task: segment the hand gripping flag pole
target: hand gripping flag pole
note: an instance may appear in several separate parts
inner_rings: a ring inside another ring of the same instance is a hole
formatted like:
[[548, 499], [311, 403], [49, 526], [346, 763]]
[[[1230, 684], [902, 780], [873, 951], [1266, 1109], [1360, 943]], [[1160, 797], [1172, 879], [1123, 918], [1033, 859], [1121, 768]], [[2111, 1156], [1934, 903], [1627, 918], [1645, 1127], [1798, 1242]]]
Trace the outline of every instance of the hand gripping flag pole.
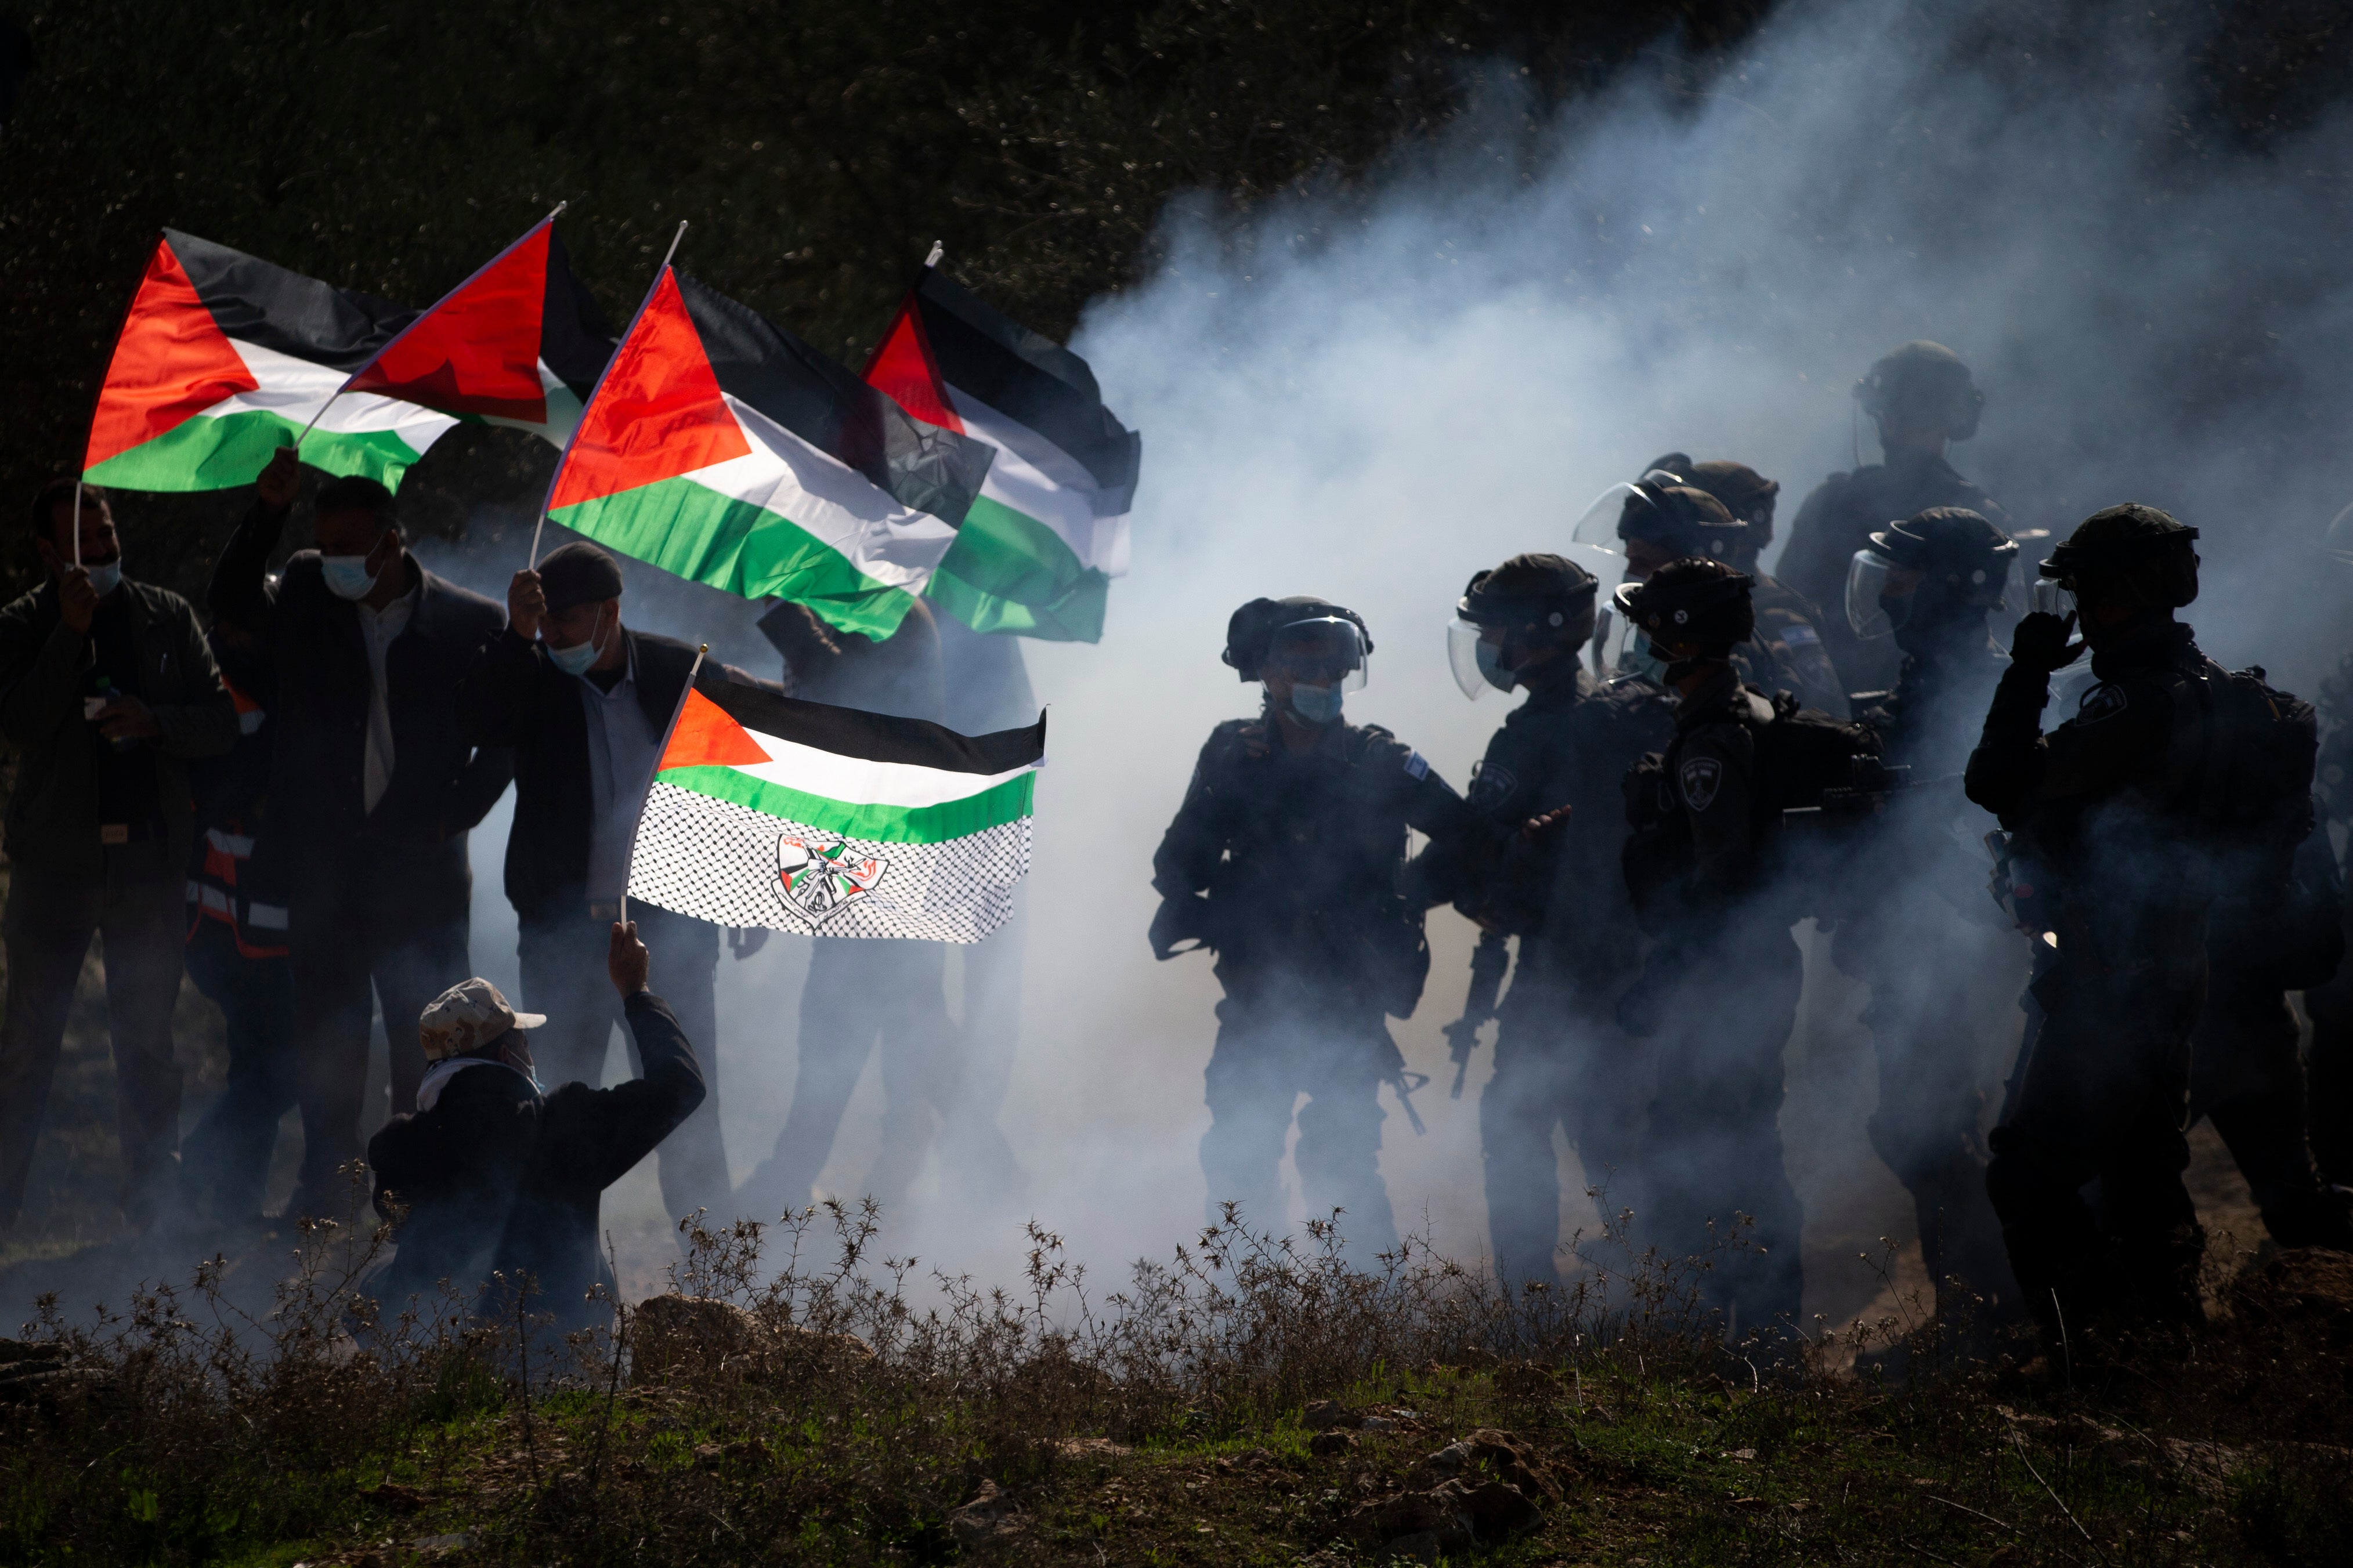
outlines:
[[[514, 247], [511, 245], [469, 277], [431, 309], [420, 313], [410, 325], [396, 334], [365, 361], [352, 371], [295, 437], [292, 444], [298, 453], [301, 444], [334, 402], [419, 323], [427, 320], [451, 297], [461, 292], [486, 270], [506, 256]], [[525, 237], [545, 225], [553, 223], [568, 206], [567, 200], [560, 203], [539, 223], [534, 224]]]
[[633, 868], [636, 844], [638, 829], [642, 823], [646, 801], [689, 697], [692, 693], [697, 676], [709, 650], [709, 644], [701, 645], [670, 719], [654, 752], [653, 771], [649, 773], [640, 795], [639, 807], [632, 823], [629, 855], [625, 862], [624, 880], [618, 905], [619, 924], [628, 924], [627, 904], [629, 872]]
[[[527, 567], [535, 571], [538, 552], [553, 494], [580, 429], [586, 426], [586, 410], [593, 405], [612, 367], [622, 356], [617, 351], [607, 362], [582, 410], [582, 415], [559, 458], [533, 528]], [[689, 225], [682, 219], [642, 301], [617, 342], [628, 344], [647, 305], [650, 303], [672, 261]]]

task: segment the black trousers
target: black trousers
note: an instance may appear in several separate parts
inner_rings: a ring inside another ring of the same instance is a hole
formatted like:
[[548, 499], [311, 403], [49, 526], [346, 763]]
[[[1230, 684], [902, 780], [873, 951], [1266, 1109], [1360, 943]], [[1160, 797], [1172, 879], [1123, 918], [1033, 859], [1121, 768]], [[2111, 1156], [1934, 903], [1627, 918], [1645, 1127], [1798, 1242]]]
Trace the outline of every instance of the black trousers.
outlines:
[[[657, 1156], [664, 1207], [676, 1222], [702, 1209], [713, 1227], [733, 1218], [730, 1177], [721, 1126], [715, 984], [720, 942], [717, 926], [635, 900], [627, 908], [650, 956], [649, 988], [669, 1005], [695, 1051], [708, 1091], [697, 1110], [660, 1144]], [[539, 1080], [550, 1091], [575, 1079], [600, 1088], [612, 1031], [623, 1019], [622, 1004], [607, 973], [612, 915], [596, 913], [583, 901], [522, 920], [518, 942], [523, 1010], [545, 1014], [549, 1022], [531, 1037]], [[635, 1060], [635, 1042], [625, 1026], [622, 1032]]]
[[0, 919], [8, 966], [5, 1020], [0, 1020], [0, 1224], [14, 1223], [20, 1211], [77, 983], [94, 935], [100, 940], [117, 1089], [118, 1124], [124, 1167], [121, 1200], [134, 1224], [150, 1220], [176, 1152], [182, 1074], [174, 1054], [172, 1018], [181, 980], [185, 879], [179, 867], [166, 865], [164, 845], [153, 842], [108, 848], [103, 877], [86, 879], [21, 864], [13, 868], [5, 917]]
[[[340, 1173], [345, 1164], [364, 1159], [364, 1139], [393, 1112], [413, 1110], [425, 1066], [417, 1029], [423, 1009], [438, 994], [471, 975], [466, 895], [436, 882], [421, 887], [408, 877], [398, 849], [371, 847], [353, 856], [332, 877], [311, 866], [290, 900], [289, 957], [294, 989], [298, 1098], [306, 1138], [296, 1204], [303, 1212], [338, 1217], [353, 1205], [353, 1190]], [[364, 1104], [374, 1001], [382, 1007], [388, 1049], [390, 1103], [371, 1108]]]
[[[2201, 956], [2120, 976], [2096, 973], [2062, 953], [2032, 987], [2042, 1012], [1991, 1145], [1987, 1184], [2022, 1301], [2052, 1342], [2105, 1312], [2155, 1321], [2191, 1321], [2199, 1312], [2196, 1275], [2204, 1238], [2181, 1176], [2189, 1160], [2185, 1135], [2190, 1031], [2203, 1004], [2207, 980]], [[2080, 1190], [2097, 1178], [2103, 1211], [2096, 1216]]]
[[2323, 1188], [2306, 1139], [2304, 1064], [2300, 1058], [2300, 1028], [2284, 992], [2219, 960], [2211, 967], [2208, 994], [2192, 1039], [2190, 1093], [2192, 1116], [2203, 1115], [2214, 1124], [2248, 1184], [2271, 1237], [2283, 1247], [2321, 1246], [2353, 1250], [2353, 1229], [2341, 1201]]

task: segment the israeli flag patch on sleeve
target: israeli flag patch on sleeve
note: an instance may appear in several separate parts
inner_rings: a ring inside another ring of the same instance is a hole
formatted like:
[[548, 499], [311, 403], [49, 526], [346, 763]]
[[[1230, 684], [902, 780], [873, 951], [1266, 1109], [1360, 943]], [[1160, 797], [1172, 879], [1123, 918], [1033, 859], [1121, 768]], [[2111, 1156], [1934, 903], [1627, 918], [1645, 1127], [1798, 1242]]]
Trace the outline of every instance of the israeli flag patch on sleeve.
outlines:
[[1404, 768], [1408, 774], [1418, 781], [1427, 777], [1430, 770], [1430, 764], [1417, 752], [1411, 752], [1404, 764]]

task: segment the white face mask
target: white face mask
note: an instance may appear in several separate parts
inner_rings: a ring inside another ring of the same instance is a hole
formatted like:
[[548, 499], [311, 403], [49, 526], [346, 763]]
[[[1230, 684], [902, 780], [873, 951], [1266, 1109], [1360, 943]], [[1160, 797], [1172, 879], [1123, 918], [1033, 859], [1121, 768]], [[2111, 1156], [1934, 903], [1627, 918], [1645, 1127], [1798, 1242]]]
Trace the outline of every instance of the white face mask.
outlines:
[[120, 555], [114, 561], [100, 564], [86, 564], [85, 568], [91, 586], [98, 597], [102, 599], [113, 593], [121, 582], [122, 573]]
[[550, 659], [561, 672], [572, 676], [585, 676], [596, 663], [601, 653], [600, 640], [593, 636], [578, 644], [565, 647], [548, 647]]
[[378, 574], [369, 569], [367, 555], [322, 556], [322, 575], [327, 588], [340, 598], [349, 601], [362, 600], [374, 589]]

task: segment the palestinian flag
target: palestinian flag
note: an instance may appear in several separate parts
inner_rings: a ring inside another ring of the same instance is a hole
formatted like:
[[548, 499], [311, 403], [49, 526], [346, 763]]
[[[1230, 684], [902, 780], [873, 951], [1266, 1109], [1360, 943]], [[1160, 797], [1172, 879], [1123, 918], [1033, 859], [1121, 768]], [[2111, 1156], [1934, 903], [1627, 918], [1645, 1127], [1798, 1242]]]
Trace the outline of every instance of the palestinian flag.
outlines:
[[927, 595], [976, 630], [1089, 642], [1100, 640], [1110, 577], [1127, 571], [1129, 510], [1138, 470], [1141, 441], [1104, 407], [1092, 370], [1081, 357], [1013, 321], [932, 268], [926, 268], [868, 365], [867, 378], [921, 421], [985, 441], [998, 450], [955, 543], [932, 577]]
[[976, 942], [1010, 916], [1015, 886], [1028, 869], [1034, 773], [1042, 764], [1045, 723], [970, 738], [936, 724], [787, 699], [756, 687], [730, 682], [688, 689], [659, 759], [636, 833], [628, 896], [720, 925], [768, 927], [807, 934]]
[[450, 293], [400, 331], [350, 382], [343, 396], [373, 393], [463, 418], [522, 428], [560, 447], [568, 440], [586, 399], [613, 350], [613, 333], [590, 293], [573, 271], [550, 215]]
[[93, 484], [160, 491], [210, 490], [251, 483], [274, 449], [289, 444], [316, 415], [320, 422], [303, 443], [303, 460], [333, 474], [367, 474], [390, 487], [455, 422], [448, 415], [381, 395], [334, 396], [346, 381], [417, 318], [416, 312], [357, 291], [343, 289], [186, 234], [166, 229], [162, 233], [123, 321], [97, 402], [82, 465], [82, 477]]
[[596, 386], [550, 489], [547, 515], [588, 538], [675, 574], [752, 598], [773, 595], [801, 601], [837, 628], [883, 637], [894, 631], [953, 542], [991, 461], [989, 447], [957, 432], [924, 425], [816, 349], [697, 281], [665, 267]]

